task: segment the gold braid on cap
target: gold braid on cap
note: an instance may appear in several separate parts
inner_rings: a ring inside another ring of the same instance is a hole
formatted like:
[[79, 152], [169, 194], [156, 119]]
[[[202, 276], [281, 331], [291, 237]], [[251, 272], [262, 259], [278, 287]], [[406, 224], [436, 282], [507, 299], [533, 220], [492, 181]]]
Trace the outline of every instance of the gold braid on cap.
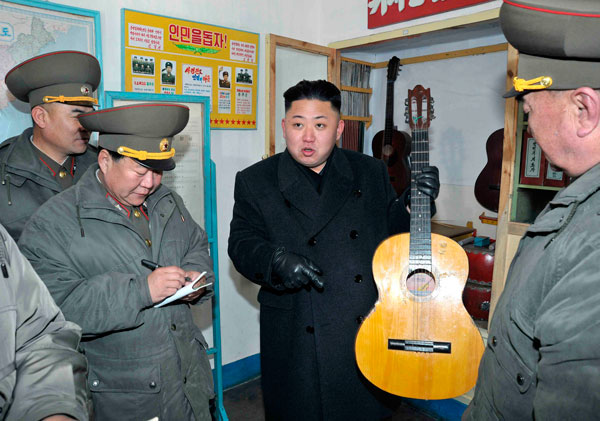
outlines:
[[43, 96], [43, 102], [45, 103], [62, 102], [60, 103], [69, 102], [83, 102], [83, 101], [92, 103], [97, 105], [99, 101], [95, 98], [87, 96], [70, 97], [66, 97], [62, 95], [60, 96]]
[[142, 161], [147, 160], [163, 160], [171, 158], [175, 155], [175, 150], [173, 147], [170, 151], [164, 152], [150, 152], [142, 150], [136, 150], [128, 147], [122, 146], [117, 147], [117, 152], [121, 155], [137, 159]]
[[522, 79], [523, 78], [514, 77], [513, 82], [514, 87], [517, 92], [522, 92], [525, 90], [541, 90], [549, 88], [553, 82], [552, 78], [549, 76], [540, 76], [540, 77], [528, 80]]

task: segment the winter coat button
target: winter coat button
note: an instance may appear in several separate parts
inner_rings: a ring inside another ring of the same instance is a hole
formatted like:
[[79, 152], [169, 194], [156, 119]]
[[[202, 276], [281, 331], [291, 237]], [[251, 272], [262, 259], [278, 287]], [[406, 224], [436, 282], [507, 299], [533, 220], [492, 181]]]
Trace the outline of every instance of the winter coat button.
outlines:
[[151, 247], [152, 245], [152, 241], [150, 239], [146, 239], [145, 242], [148, 247]]
[[93, 380], [92, 382], [92, 386], [94, 387], [98, 387], [100, 382], [98, 381], [100, 380]]
[[361, 283], [363, 279], [363, 276], [361, 274], [357, 274], [354, 279], [355, 282], [357, 283]]
[[183, 381], [184, 384], [188, 383], [187, 382], [187, 378], [188, 377], [184, 376]]
[[359, 189], [358, 189], [353, 192], [356, 198], [357, 196], [357, 198], [361, 197], [362, 193], [363, 192]]
[[149, 387], [152, 389], [156, 388], [156, 386], [157, 386], [155, 381], [151, 381], [149, 384]]
[[353, 239], [357, 239], [358, 237], [358, 232], [356, 230], [352, 230], [350, 233], [350, 238]]
[[315, 237], [311, 237], [308, 241], [308, 245], [311, 246], [315, 246], [317, 242], [316, 238]]
[[59, 176], [61, 179], [66, 177], [66, 173], [67, 175], [66, 171], [62, 170], [59, 172]]
[[497, 339], [495, 335], [494, 337], [493, 335], [492, 340], [491, 342], [494, 347], [497, 345]]
[[171, 327], [170, 327], [172, 331], [176, 331], [176, 325], [174, 324], [172, 324]]
[[360, 324], [364, 321], [364, 317], [362, 316], [358, 316], [356, 319], [357, 323]]
[[314, 327], [310, 326], [307, 326], [306, 328], [306, 332], [311, 334], [314, 333]]
[[525, 380], [523, 375], [520, 373], [518, 373], [516, 378], [517, 382], [519, 385], [523, 385], [524, 384], [524, 380]]

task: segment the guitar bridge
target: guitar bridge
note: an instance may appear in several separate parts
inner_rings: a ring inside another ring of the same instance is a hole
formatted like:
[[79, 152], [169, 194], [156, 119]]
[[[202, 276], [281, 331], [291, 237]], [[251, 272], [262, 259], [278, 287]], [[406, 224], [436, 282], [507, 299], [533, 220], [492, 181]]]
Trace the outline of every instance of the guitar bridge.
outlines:
[[414, 352], [435, 353], [451, 353], [451, 343], [449, 342], [415, 340], [393, 339], [388, 339], [388, 349]]

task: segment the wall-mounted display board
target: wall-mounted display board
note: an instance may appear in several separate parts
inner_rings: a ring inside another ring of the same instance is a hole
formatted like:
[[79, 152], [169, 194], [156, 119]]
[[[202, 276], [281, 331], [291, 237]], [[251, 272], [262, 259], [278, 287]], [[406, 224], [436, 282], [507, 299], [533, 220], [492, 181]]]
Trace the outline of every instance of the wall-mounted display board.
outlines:
[[[43, 1], [21, 0], [0, 1], [0, 143], [8, 138], [19, 134], [32, 125], [29, 104], [16, 99], [7, 89], [3, 79], [8, 71], [20, 63], [34, 56], [61, 50], [74, 50], [81, 51], [94, 55], [102, 66], [100, 26], [100, 13], [97, 11], [65, 6]], [[96, 94], [102, 108], [103, 92], [102, 81]]]
[[122, 78], [124, 91], [142, 93], [152, 93], [195, 96], [208, 96], [211, 100], [210, 127], [216, 129], [256, 129], [258, 61], [259, 34], [126, 9], [122, 9]]

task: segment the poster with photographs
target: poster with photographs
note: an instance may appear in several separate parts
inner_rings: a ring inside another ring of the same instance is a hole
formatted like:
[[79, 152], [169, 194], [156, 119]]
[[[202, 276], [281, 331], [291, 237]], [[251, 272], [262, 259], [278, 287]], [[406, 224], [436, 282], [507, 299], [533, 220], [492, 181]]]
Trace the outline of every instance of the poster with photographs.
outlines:
[[211, 103], [209, 121], [211, 129], [256, 129], [257, 99], [259, 72], [258, 63], [260, 34], [215, 25], [127, 9], [121, 9], [122, 19], [122, 90], [126, 92], [208, 96]]

